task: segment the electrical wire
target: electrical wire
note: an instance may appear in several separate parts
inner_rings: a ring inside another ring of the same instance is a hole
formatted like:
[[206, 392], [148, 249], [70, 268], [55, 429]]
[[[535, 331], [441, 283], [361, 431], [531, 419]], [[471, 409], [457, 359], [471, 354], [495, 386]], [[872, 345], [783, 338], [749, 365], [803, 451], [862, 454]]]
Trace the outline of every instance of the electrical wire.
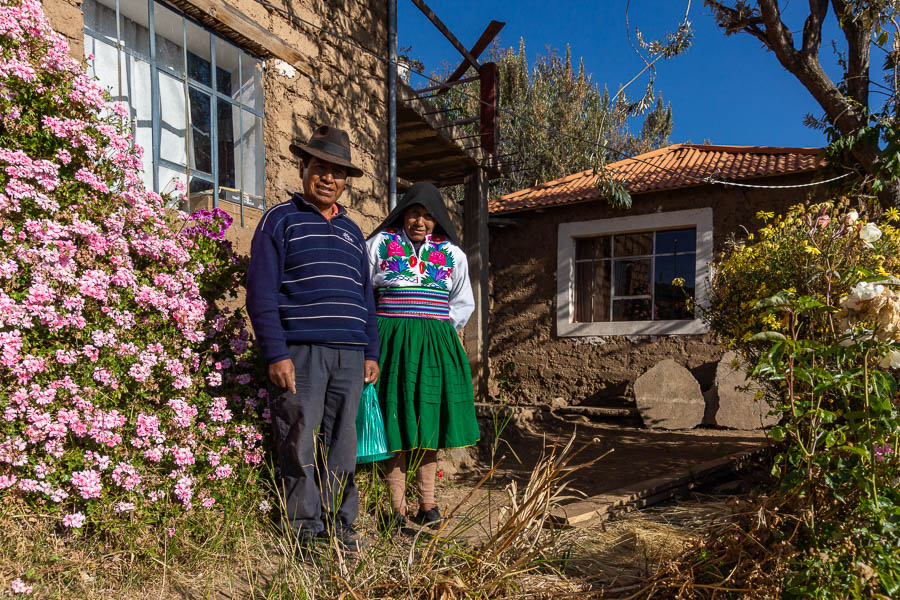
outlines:
[[[624, 159], [629, 159], [698, 183], [702, 183], [761, 189], [792, 189], [818, 186], [828, 184], [853, 174], [852, 170], [839, 176], [823, 181], [804, 184], [771, 186], [731, 182], [714, 178], [712, 174], [705, 177], [687, 174], [651, 162], [636, 156], [631, 156], [616, 148], [603, 144], [598, 141], [584, 139], [536, 121], [502, 106], [489, 103], [474, 95], [470, 94], [459, 88], [454, 88], [456, 92], [514, 118], [522, 119], [531, 125], [563, 137], [605, 150]], [[283, 15], [293, 23], [309, 27], [349, 44], [385, 64], [389, 64], [390, 60], [349, 37], [317, 25], [272, 4], [266, 0], [255, 0], [260, 4]], [[445, 85], [445, 82], [410, 67], [409, 72], [433, 83]]]

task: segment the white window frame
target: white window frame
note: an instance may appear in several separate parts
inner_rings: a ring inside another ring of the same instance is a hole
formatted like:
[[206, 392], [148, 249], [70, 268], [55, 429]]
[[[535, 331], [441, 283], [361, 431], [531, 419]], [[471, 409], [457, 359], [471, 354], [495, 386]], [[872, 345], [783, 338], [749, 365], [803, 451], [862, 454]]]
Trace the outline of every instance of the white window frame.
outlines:
[[695, 335], [708, 333], [708, 326], [699, 318], [678, 320], [596, 322], [575, 322], [575, 239], [595, 237], [602, 235], [661, 231], [689, 227], [696, 227], [695, 281], [694, 292], [695, 316], [698, 308], [708, 306], [706, 285], [713, 254], [713, 209], [708, 207], [702, 208], [579, 222], [561, 223], [558, 227], [557, 298], [557, 335], [564, 337], [638, 335]]

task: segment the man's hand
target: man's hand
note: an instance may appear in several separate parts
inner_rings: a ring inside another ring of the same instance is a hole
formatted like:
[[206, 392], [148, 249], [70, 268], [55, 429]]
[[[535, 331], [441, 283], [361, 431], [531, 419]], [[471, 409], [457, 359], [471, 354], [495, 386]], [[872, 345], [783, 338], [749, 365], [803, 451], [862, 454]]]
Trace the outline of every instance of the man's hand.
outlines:
[[380, 372], [377, 361], [365, 360], [365, 383], [375, 383], [379, 376]]
[[294, 366], [291, 359], [284, 359], [269, 365], [269, 376], [271, 380], [276, 386], [290, 390], [291, 394], [296, 394], [296, 387]]

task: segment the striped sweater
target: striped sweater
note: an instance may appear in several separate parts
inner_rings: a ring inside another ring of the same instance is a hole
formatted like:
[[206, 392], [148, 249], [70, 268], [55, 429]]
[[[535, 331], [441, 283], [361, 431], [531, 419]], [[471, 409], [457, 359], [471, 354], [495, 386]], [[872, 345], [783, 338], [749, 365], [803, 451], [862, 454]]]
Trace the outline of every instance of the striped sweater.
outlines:
[[254, 234], [247, 280], [247, 311], [263, 355], [270, 364], [289, 357], [288, 344], [294, 343], [327, 345], [331, 347], [365, 350], [366, 360], [378, 360], [379, 350], [376, 315], [364, 239], [361, 231], [339, 204], [337, 214], [328, 220], [298, 193], [293, 198], [268, 210], [263, 216]]

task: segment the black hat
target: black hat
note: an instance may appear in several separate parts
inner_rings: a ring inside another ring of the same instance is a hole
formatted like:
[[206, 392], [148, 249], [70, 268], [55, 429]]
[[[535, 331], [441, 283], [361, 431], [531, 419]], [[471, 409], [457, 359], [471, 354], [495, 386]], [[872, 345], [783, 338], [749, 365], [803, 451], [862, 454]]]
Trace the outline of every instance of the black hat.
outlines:
[[290, 146], [290, 150], [306, 161], [309, 155], [347, 168], [347, 176], [360, 176], [364, 173], [360, 168], [352, 164], [351, 159], [349, 136], [344, 130], [326, 125], [321, 125], [315, 131], [306, 144], [299, 138], [295, 139]]

